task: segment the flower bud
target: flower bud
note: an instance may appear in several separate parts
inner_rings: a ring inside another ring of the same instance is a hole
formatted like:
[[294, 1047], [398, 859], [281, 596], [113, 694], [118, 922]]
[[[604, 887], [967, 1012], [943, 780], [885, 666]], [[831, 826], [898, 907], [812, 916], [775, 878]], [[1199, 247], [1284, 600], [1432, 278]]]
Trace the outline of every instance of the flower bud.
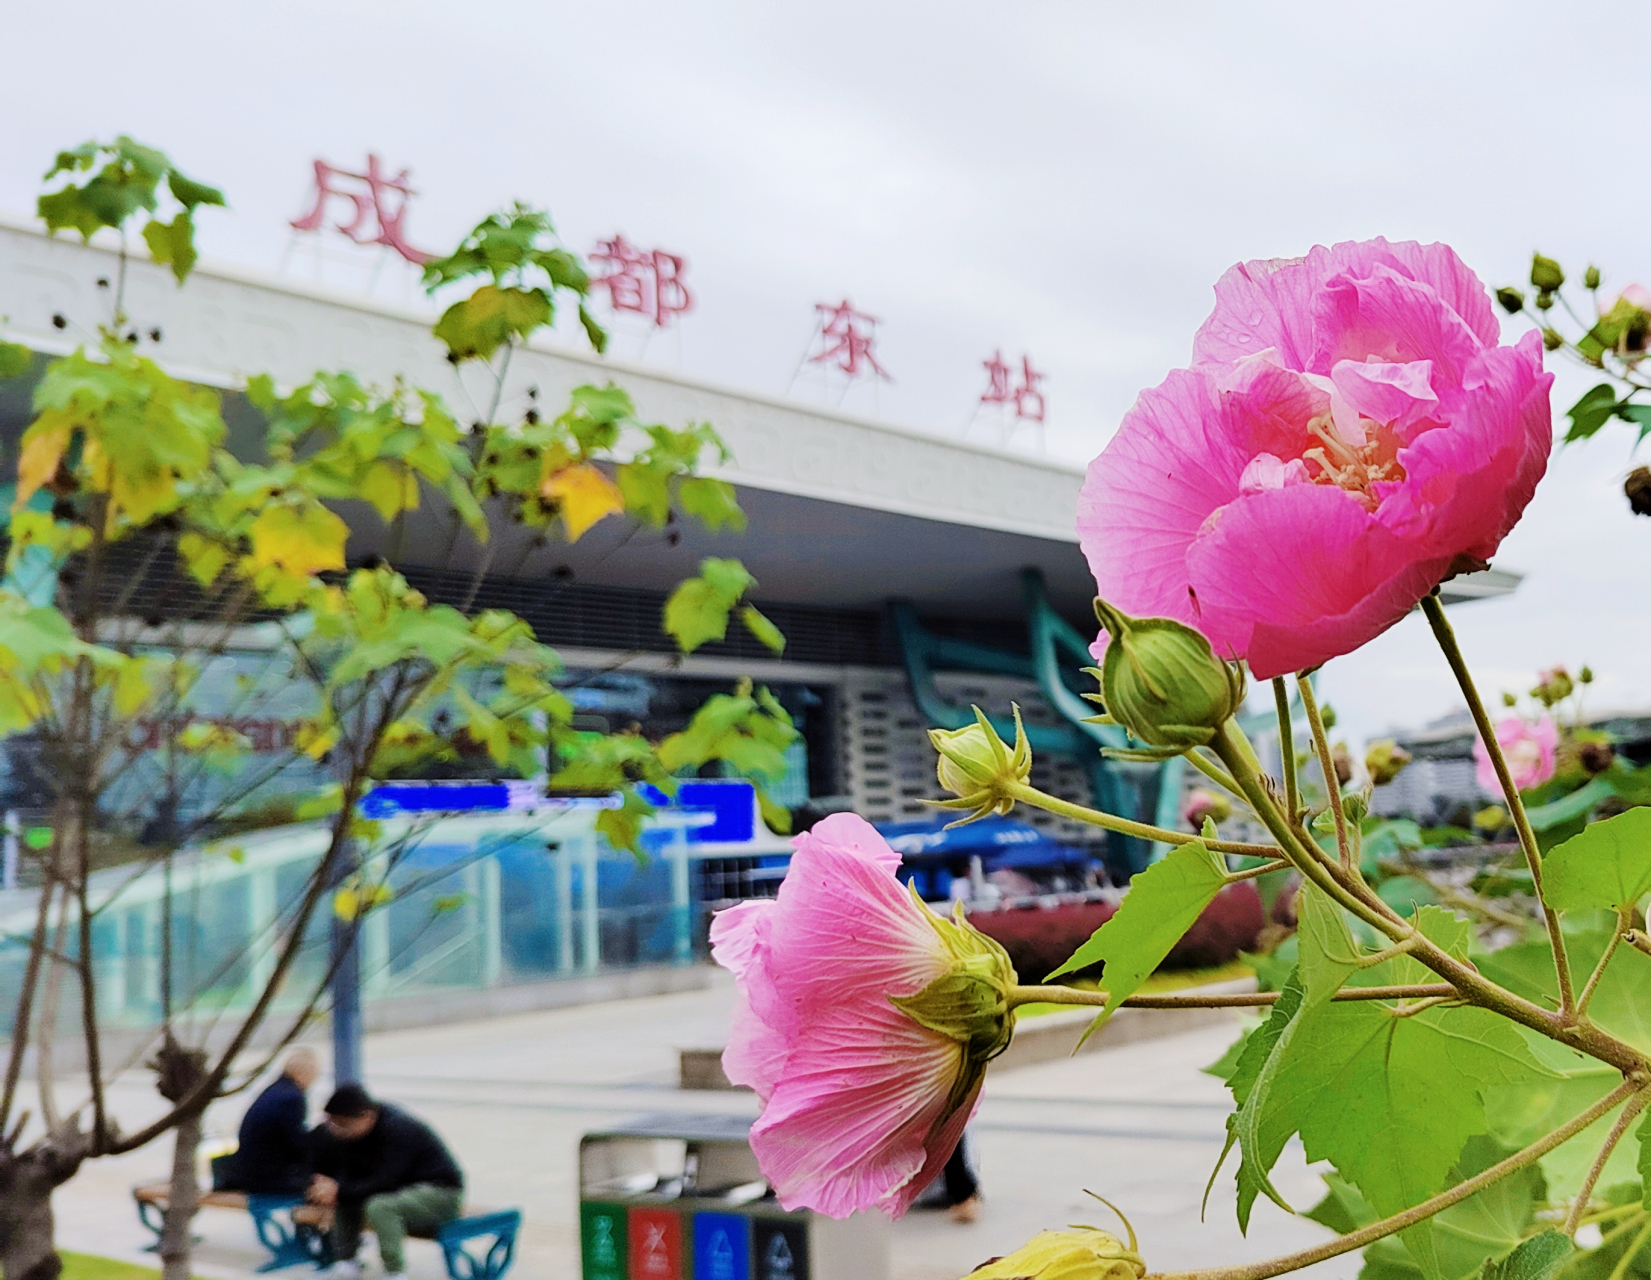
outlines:
[[1558, 289], [1564, 284], [1565, 278], [1562, 268], [1557, 262], [1538, 253], [1533, 255], [1530, 277], [1530, 284], [1541, 292], [1551, 292]]
[[1552, 308], [1554, 304], [1554, 295], [1550, 292], [1543, 291], [1538, 293], [1535, 303], [1536, 307], [1542, 311], [1546, 311]]
[[1584, 286], [1590, 291], [1598, 289], [1601, 280], [1601, 274], [1598, 268], [1592, 264], [1585, 269]]
[[1336, 743], [1331, 752], [1333, 767], [1339, 784], [1344, 787], [1352, 780], [1353, 772], [1353, 766], [1350, 753], [1345, 743]]
[[1244, 679], [1239, 669], [1216, 658], [1208, 640], [1197, 631], [1169, 618], [1134, 619], [1096, 598], [1096, 616], [1110, 637], [1100, 673], [1105, 710], [1136, 738], [1153, 746], [1187, 748], [1208, 744], [1244, 700]]
[[1517, 696], [1510, 692], [1504, 691], [1501, 696], [1502, 700], [1504, 706], [1510, 708], [1517, 706], [1518, 700]]
[[1590, 741], [1579, 744], [1577, 751], [1578, 762], [1589, 775], [1596, 775], [1611, 767], [1614, 760], [1614, 749], [1610, 743], [1601, 741]]
[[1639, 516], [1651, 516], [1651, 468], [1641, 466], [1630, 472], [1625, 481], [1623, 487], [1632, 511]]
[[1109, 1233], [1093, 1228], [1080, 1227], [1062, 1231], [1043, 1231], [1010, 1255], [994, 1259], [969, 1274], [966, 1280], [1139, 1280], [1146, 1272], [1146, 1266], [1136, 1251], [1133, 1238], [1129, 1248]]
[[1525, 302], [1525, 296], [1523, 292], [1516, 288], [1505, 286], [1496, 291], [1496, 299], [1508, 314], [1516, 314], [1523, 309]]
[[1190, 793], [1182, 815], [1194, 831], [1201, 830], [1206, 819], [1219, 824], [1232, 816], [1232, 806], [1227, 797], [1199, 787]]
[[952, 730], [933, 729], [928, 735], [938, 754], [937, 775], [940, 786], [957, 799], [939, 802], [946, 807], [975, 809], [976, 818], [992, 813], [1006, 814], [1013, 809], [1014, 798], [1006, 793], [1009, 786], [1027, 782], [1031, 768], [1031, 754], [1017, 704], [1013, 709], [1017, 741], [1012, 749], [1004, 743], [981, 710], [975, 706], [976, 723]]
[[1542, 329], [1542, 340], [1545, 350], [1552, 352], [1557, 350], [1564, 346], [1565, 338], [1556, 330], [1549, 327]]
[[1566, 669], [1562, 665], [1540, 672], [1538, 684], [1530, 690], [1531, 695], [1545, 706], [1550, 708], [1570, 695], [1574, 690], [1574, 684]]
[[1373, 785], [1378, 786], [1390, 784], [1411, 761], [1411, 754], [1391, 739], [1383, 739], [1370, 743], [1365, 759], [1365, 769]]
[[1500, 805], [1492, 804], [1475, 812], [1471, 818], [1475, 828], [1485, 834], [1494, 834], [1509, 825], [1510, 820], [1507, 810]]
[[1594, 674], [1589, 666], [1585, 665], [1580, 668], [1578, 676], [1578, 682], [1583, 685], [1587, 685], [1592, 683], [1594, 679]]

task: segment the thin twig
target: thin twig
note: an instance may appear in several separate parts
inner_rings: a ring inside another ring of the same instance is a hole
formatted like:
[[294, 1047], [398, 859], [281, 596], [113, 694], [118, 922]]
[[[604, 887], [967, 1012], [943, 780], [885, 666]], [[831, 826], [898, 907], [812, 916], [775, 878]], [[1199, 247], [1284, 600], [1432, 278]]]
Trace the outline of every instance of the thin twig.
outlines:
[[[1194, 993], [1151, 995], [1132, 995], [1121, 1002], [1121, 1007], [1150, 1009], [1267, 1007], [1277, 1002], [1279, 992], [1245, 992], [1241, 993]], [[1353, 1002], [1415, 999], [1422, 1000], [1459, 998], [1456, 987], [1446, 983], [1340, 988], [1332, 998], [1339, 1002]], [[1008, 1000], [1012, 1007], [1021, 1004], [1057, 1004], [1103, 1007], [1109, 1002], [1109, 993], [1062, 986], [1048, 987], [1033, 985], [1014, 987]]]
[[1341, 793], [1341, 783], [1334, 764], [1333, 755], [1309, 677], [1297, 675], [1297, 689], [1307, 716], [1328, 796], [1328, 804], [1333, 816], [1341, 867], [1351, 870], [1352, 865], [1351, 845]]
[[1493, 765], [1513, 819], [1542, 911], [1557, 974], [1561, 1018], [1568, 1021], [1575, 1020], [1575, 998], [1567, 951], [1557, 913], [1547, 907], [1542, 894], [1542, 860], [1535, 836], [1492, 723], [1477, 690], [1439, 596], [1435, 593], [1423, 598], [1422, 609], [1466, 700], [1477, 730]]
[[1618, 908], [1618, 925], [1577, 998], [1576, 1013], [1579, 1018], [1583, 1016], [1618, 947], [1627, 935], [1633, 932], [1634, 908], [1630, 906]]
[[1300, 810], [1299, 784], [1296, 765], [1293, 722], [1290, 714], [1288, 690], [1284, 677], [1280, 676], [1272, 679], [1278, 722], [1281, 761], [1286, 797], [1286, 817], [1292, 824], [1298, 821]]
[[1597, 1154], [1566, 1218], [1563, 1228], [1566, 1235], [1573, 1237], [1590, 1200], [1595, 1186], [1614, 1150], [1648, 1100], [1645, 1094], [1641, 1093], [1630, 1099], [1608, 1133]]

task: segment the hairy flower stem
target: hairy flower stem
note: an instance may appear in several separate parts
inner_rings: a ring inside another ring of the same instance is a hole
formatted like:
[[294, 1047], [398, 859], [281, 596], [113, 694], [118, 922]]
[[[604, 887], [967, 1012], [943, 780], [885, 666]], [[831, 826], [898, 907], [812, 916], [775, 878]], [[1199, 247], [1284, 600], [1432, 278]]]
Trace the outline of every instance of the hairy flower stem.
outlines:
[[[1122, 818], [1051, 796], [1025, 783], [1008, 783], [1003, 786], [1003, 794], [1010, 799], [1089, 825], [1148, 840], [1178, 845], [1200, 840], [1199, 834], [1171, 830]], [[1221, 840], [1202, 841], [1209, 848], [1218, 852], [1268, 858], [1277, 858], [1281, 851], [1274, 846]]]
[[1299, 820], [1300, 810], [1300, 797], [1296, 763], [1293, 722], [1290, 714], [1288, 689], [1284, 677], [1275, 677], [1271, 682], [1273, 689], [1277, 714], [1281, 763], [1286, 796], [1286, 817], [1293, 824]]
[[1573, 1024], [1577, 1017], [1572, 975], [1557, 913], [1548, 908], [1542, 898], [1542, 862], [1535, 836], [1492, 723], [1477, 690], [1439, 596], [1435, 593], [1423, 598], [1422, 609], [1467, 702], [1477, 730], [1485, 746], [1508, 804], [1542, 910], [1557, 973], [1561, 1020]]
[[1332, 752], [1310, 679], [1298, 674], [1297, 686], [1309, 723], [1328, 798], [1328, 804], [1333, 816], [1341, 865], [1345, 869], [1352, 869], [1351, 846], [1341, 792], [1341, 784], [1335, 768]]
[[1622, 1084], [1572, 1120], [1517, 1153], [1415, 1207], [1306, 1250], [1268, 1260], [1235, 1266], [1182, 1272], [1150, 1273], [1144, 1280], [1266, 1280], [1353, 1251], [1415, 1225], [1464, 1200], [1534, 1162], [1578, 1134], [1645, 1087], [1640, 1079], [1625, 1079]]
[[[1195, 1008], [1254, 1008], [1270, 1006], [1279, 999], [1279, 992], [1210, 993], [1192, 992], [1160, 995], [1132, 995], [1121, 1002], [1121, 1007], [1157, 1009]], [[1011, 1008], [1032, 1004], [1058, 1004], [1078, 1006], [1105, 1006], [1110, 993], [1063, 986], [1018, 985], [1010, 990], [1008, 1000]], [[1449, 983], [1356, 987], [1342, 988], [1332, 998], [1339, 1002], [1412, 999], [1456, 999], [1459, 993]]]
[[1629, 1100], [1608, 1133], [1597, 1154], [1567, 1216], [1562, 1229], [1567, 1236], [1574, 1236], [1591, 1199], [1593, 1190], [1609, 1158], [1630, 1126], [1651, 1099], [1642, 1091]]

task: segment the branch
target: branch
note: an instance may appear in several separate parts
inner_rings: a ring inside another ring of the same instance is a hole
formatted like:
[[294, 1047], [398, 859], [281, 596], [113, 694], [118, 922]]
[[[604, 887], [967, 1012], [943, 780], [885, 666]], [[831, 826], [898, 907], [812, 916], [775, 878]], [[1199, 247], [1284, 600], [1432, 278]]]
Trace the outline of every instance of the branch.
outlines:
[[1558, 978], [1561, 1019], [1567, 1022], [1575, 1022], [1575, 997], [1566, 948], [1557, 913], [1547, 907], [1542, 894], [1542, 860], [1538, 845], [1493, 726], [1474, 683], [1439, 596], [1435, 592], [1421, 601], [1423, 611], [1466, 700], [1477, 730], [1493, 765], [1513, 819], [1542, 911]]
[[[1153, 1009], [1268, 1007], [1279, 999], [1279, 992], [1246, 992], [1242, 993], [1196, 993], [1128, 996], [1121, 1003], [1121, 1007]], [[1419, 999], [1458, 999], [1462, 994], [1450, 983], [1343, 987], [1331, 997], [1336, 1001], [1361, 1001]], [[1011, 1008], [1027, 1004], [1039, 1003], [1102, 1007], [1108, 1003], [1110, 993], [1062, 986], [1018, 985], [1010, 990], [1008, 1002]]]
[[1341, 792], [1341, 784], [1335, 769], [1332, 752], [1309, 678], [1297, 675], [1297, 689], [1307, 715], [1326, 788], [1329, 807], [1333, 815], [1341, 866], [1348, 869], [1352, 867], [1351, 846]]
[[0, 1131], [9, 1123], [28, 1041], [33, 1014], [33, 1002], [38, 983], [42, 958], [47, 950], [47, 934], [51, 901], [56, 880], [49, 874], [40, 889], [35, 927], [32, 935], [15, 1013], [3, 1093], [0, 1097]]
[[[1024, 782], [1005, 786], [1005, 793], [1015, 800], [1079, 822], [1143, 839], [1179, 845], [1202, 840], [1198, 834], [1167, 829], [1122, 818], [1054, 797]], [[1256, 857], [1277, 858], [1281, 851], [1275, 846], [1220, 840], [1206, 840], [1204, 844], [1213, 851]]]
[[1642, 1092], [1630, 1100], [1608, 1133], [1597, 1154], [1566, 1218], [1563, 1228], [1566, 1235], [1574, 1236], [1591, 1198], [1593, 1190], [1609, 1158], [1629, 1127], [1649, 1100]]
[[1277, 715], [1283, 778], [1286, 794], [1286, 818], [1292, 824], [1296, 822], [1300, 811], [1300, 795], [1296, 764], [1293, 723], [1289, 711], [1288, 689], [1284, 679], [1281, 675], [1272, 680]]
[[1644, 1081], [1626, 1078], [1615, 1090], [1563, 1126], [1485, 1171], [1410, 1209], [1320, 1245], [1278, 1258], [1235, 1266], [1191, 1271], [1148, 1274], [1143, 1280], [1265, 1280], [1359, 1249], [1377, 1240], [1409, 1228], [1461, 1202], [1562, 1145], [1645, 1087]]

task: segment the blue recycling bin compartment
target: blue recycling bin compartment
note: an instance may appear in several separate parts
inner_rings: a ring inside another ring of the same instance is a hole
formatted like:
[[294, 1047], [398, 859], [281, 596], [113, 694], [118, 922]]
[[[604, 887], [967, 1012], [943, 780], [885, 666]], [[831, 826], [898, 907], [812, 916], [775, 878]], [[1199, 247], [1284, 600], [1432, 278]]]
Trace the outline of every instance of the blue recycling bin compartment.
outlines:
[[804, 1211], [786, 1212], [775, 1200], [748, 1145], [749, 1120], [723, 1115], [698, 1116], [665, 1113], [583, 1136], [580, 1148], [581, 1252], [584, 1280], [888, 1280], [890, 1223], [882, 1214], [870, 1212], [840, 1222]]

